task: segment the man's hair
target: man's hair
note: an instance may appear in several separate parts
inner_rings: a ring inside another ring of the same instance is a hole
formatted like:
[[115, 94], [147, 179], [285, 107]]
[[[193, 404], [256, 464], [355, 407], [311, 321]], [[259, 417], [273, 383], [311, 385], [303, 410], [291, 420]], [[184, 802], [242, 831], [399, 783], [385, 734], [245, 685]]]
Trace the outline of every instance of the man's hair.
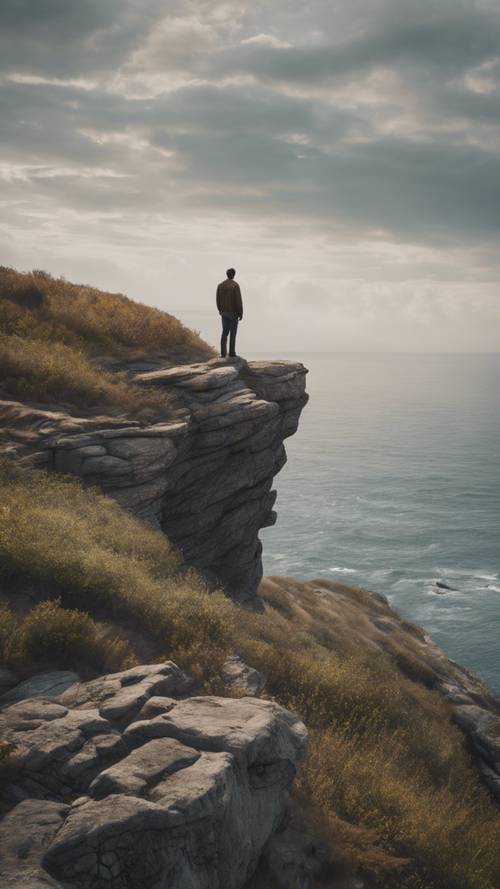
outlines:
[[235, 269], [233, 268], [229, 268], [228, 270], [227, 268], [226, 274], [228, 278], [233, 279], [235, 275]]

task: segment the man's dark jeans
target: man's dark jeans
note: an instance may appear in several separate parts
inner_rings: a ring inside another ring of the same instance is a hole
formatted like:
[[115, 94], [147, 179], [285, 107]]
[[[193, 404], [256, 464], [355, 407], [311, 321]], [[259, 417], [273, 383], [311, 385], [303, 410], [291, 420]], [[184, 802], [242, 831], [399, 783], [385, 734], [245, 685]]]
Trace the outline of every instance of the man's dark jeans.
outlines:
[[227, 338], [229, 334], [229, 355], [234, 358], [235, 354], [235, 346], [238, 323], [238, 318], [236, 317], [225, 314], [221, 316], [222, 320], [221, 352], [221, 356], [225, 358], [227, 351]]

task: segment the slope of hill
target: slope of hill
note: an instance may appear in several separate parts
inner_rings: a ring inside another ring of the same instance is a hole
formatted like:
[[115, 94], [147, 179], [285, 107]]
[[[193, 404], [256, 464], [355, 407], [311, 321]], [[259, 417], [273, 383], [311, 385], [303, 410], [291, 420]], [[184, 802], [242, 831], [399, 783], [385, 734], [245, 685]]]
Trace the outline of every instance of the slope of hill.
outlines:
[[[198, 812], [210, 812], [210, 826], [231, 823], [231, 800], [240, 799], [238, 842], [244, 842], [246, 800], [255, 804], [251, 843], [222, 884], [224, 836], [210, 882], [191, 883], [209, 889], [360, 889], [497, 889], [500, 884], [500, 815], [496, 803], [500, 704], [482, 683], [449, 661], [420, 630], [400, 618], [380, 595], [320, 580], [305, 583], [289, 578], [265, 578], [260, 587], [260, 611], [243, 609], [221, 589], [209, 589], [198, 570], [210, 564], [220, 581], [229, 565], [233, 599], [253, 564], [252, 584], [259, 576], [258, 528], [274, 519], [271, 479], [284, 463], [283, 438], [294, 432], [304, 402], [305, 368], [284, 362], [223, 364], [216, 360], [172, 369], [172, 363], [210, 358], [210, 348], [172, 318], [121, 297], [71, 285], [38, 272], [26, 277], [6, 268], [0, 272], [0, 396], [7, 454], [0, 472], [0, 723], [6, 741], [0, 741], [0, 836], [10, 842], [28, 812], [49, 818], [54, 833], [65, 825], [47, 860], [48, 872], [31, 872], [29, 886], [62, 885], [87, 889], [95, 878], [73, 869], [72, 847], [99, 868], [86, 846], [87, 814], [102, 855], [114, 828], [113, 790], [104, 806], [87, 795], [94, 779], [120, 782], [120, 829], [132, 830], [130, 849], [119, 847], [103, 866], [102, 886], [144, 888], [133, 873], [147, 829], [154, 872], [159, 873], [154, 853], [158, 827], [167, 846], [185, 800], [181, 778], [167, 808], [146, 796], [163, 782], [145, 740], [175, 731], [193, 758], [232, 765], [204, 786], [196, 779], [190, 818], [209, 861], [211, 846]], [[279, 791], [279, 808], [258, 818], [260, 790], [290, 786], [294, 767], [272, 725], [294, 721], [281, 707], [296, 711], [309, 731], [309, 755], [294, 783], [291, 807], [280, 822], [287, 794]], [[240, 559], [231, 522], [250, 534], [252, 559]], [[180, 668], [190, 676], [174, 694], [164, 678]], [[225, 709], [224, 699], [254, 695], [263, 700]], [[233, 720], [240, 711], [256, 717], [251, 734]], [[164, 439], [181, 426], [187, 449]], [[32, 848], [40, 852], [48, 836], [34, 832]], [[45, 784], [38, 785], [32, 769], [42, 765]], [[150, 423], [176, 413], [176, 422]], [[57, 670], [60, 674], [40, 680], [40, 672]], [[54, 685], [72, 686], [60, 698]], [[193, 723], [203, 710], [203, 732]], [[50, 785], [52, 763], [59, 779]], [[62, 737], [71, 728], [69, 745]]]
[[67, 406], [84, 414], [102, 412], [152, 418], [165, 413], [167, 400], [157, 393], [144, 393], [128, 382], [124, 372], [129, 365], [148, 359], [161, 358], [163, 364], [197, 360], [213, 356], [213, 351], [197, 334], [185, 327], [174, 316], [136, 302], [120, 294], [106, 293], [91, 287], [73, 284], [40, 271], [22, 273], [0, 266], [0, 392], [3, 397], [35, 403]]
[[290, 579], [266, 579], [260, 589], [266, 606], [262, 614], [244, 611], [220, 593], [209, 593], [195, 574], [182, 572], [178, 556], [162, 533], [148, 529], [98, 492], [82, 489], [77, 482], [54, 478], [12, 478], [10, 468], [1, 483], [0, 568], [3, 607], [0, 620], [3, 662], [21, 679], [45, 669], [73, 669], [86, 678], [137, 664], [172, 659], [194, 677], [200, 693], [235, 694], [225, 688], [220, 677], [227, 657], [236, 652], [268, 679], [264, 695], [298, 712], [310, 731], [310, 754], [296, 784], [295, 801], [328, 850], [322, 869], [329, 879], [316, 885], [336, 886], [341, 874], [356, 874], [370, 886], [412, 889], [496, 889], [500, 872], [500, 815], [481, 782], [462, 732], [453, 723], [452, 708], [436, 687], [446, 659], [424, 644], [422, 632], [401, 620], [381, 598], [359, 590], [319, 581], [304, 585]]

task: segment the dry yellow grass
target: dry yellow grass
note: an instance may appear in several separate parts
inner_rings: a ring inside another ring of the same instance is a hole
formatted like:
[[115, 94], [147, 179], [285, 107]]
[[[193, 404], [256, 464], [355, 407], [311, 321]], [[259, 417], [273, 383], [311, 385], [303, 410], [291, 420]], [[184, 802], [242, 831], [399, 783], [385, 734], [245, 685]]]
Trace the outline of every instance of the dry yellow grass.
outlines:
[[62, 344], [21, 338], [15, 334], [9, 337], [0, 335], [0, 371], [1, 387], [6, 395], [17, 400], [62, 405], [74, 410], [86, 413], [98, 411], [109, 414], [122, 414], [151, 421], [168, 417], [172, 414], [172, 405], [168, 397], [160, 392], [146, 391], [127, 382], [123, 375], [111, 374], [97, 369], [81, 351]]
[[5, 396], [39, 402], [62, 403], [92, 411], [120, 412], [149, 419], [166, 416], [170, 412], [168, 400], [159, 393], [146, 392], [128, 384], [122, 375], [103, 372], [95, 362], [96, 357], [109, 356], [120, 359], [161, 356], [188, 361], [211, 357], [213, 352], [197, 333], [190, 330], [169, 314], [136, 302], [120, 294], [106, 293], [91, 287], [73, 284], [42, 272], [22, 273], [0, 266], [0, 372], [1, 388]]
[[179, 573], [180, 557], [164, 536], [145, 527], [127, 514], [113, 501], [60, 477], [36, 477], [26, 483], [21, 479], [10, 479], [5, 477], [1, 483], [0, 538], [0, 574], [14, 585], [20, 578], [39, 581], [46, 590], [51, 584], [56, 596], [61, 596], [64, 606], [80, 609], [132, 625], [147, 635], [156, 646], [157, 652], [189, 650], [194, 643], [208, 648], [217, 647], [223, 650], [229, 644], [230, 620], [230, 604], [222, 595], [206, 596], [203, 584], [193, 572]]
[[[0, 482], [0, 577], [13, 609], [17, 601], [13, 591], [29, 582], [31, 595], [39, 587], [41, 600], [62, 600], [43, 603], [27, 614], [0, 612], [0, 645], [21, 670], [28, 657], [44, 658], [44, 638], [51, 633], [66, 664], [72, 658], [72, 642], [82, 657], [81, 638], [92, 638], [94, 647], [106, 647], [110, 625], [118, 638], [130, 640], [126, 656], [137, 656], [146, 639], [150, 658], [172, 657], [216, 689], [221, 664], [228, 651], [239, 650], [248, 662], [267, 675], [267, 691], [286, 706], [297, 710], [307, 722], [311, 734], [310, 755], [296, 782], [296, 800], [332, 848], [332, 857], [347, 870], [367, 875], [371, 885], [386, 889], [497, 889], [500, 884], [500, 818], [472, 765], [461, 732], [452, 724], [448, 705], [417, 671], [412, 678], [401, 671], [393, 653], [370, 644], [372, 621], [387, 620], [387, 607], [360, 591], [339, 590], [328, 598], [328, 589], [274, 582], [264, 589], [268, 603], [264, 614], [244, 613], [219, 593], [209, 594], [194, 573], [182, 574], [178, 555], [164, 536], [144, 527], [105, 497], [62, 478], [15, 479], [5, 475]], [[13, 620], [19, 642], [9, 651]], [[414, 651], [408, 650], [412, 658], [419, 655], [417, 632]]]
[[21, 273], [9, 268], [0, 267], [0, 324], [6, 333], [61, 342], [82, 348], [90, 354], [105, 354], [118, 356], [147, 355], [183, 350], [194, 357], [206, 357], [212, 354], [211, 348], [193, 331], [181, 324], [174, 316], [155, 308], [136, 302], [121, 294], [108, 293], [89, 286], [73, 284], [62, 278], [54, 278], [44, 272]]

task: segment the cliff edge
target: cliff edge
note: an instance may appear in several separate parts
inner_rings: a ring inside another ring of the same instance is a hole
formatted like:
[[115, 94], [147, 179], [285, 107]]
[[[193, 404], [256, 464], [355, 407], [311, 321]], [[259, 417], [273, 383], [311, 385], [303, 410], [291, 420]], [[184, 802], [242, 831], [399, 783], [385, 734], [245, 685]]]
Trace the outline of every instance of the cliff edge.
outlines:
[[260, 529], [275, 523], [273, 479], [287, 461], [283, 441], [296, 431], [301, 410], [306, 403], [305, 378], [307, 371], [302, 364], [284, 361], [228, 361], [217, 358], [201, 363], [130, 373], [130, 380], [146, 389], [159, 389], [170, 397], [174, 407], [168, 421], [144, 426], [141, 422], [102, 416], [79, 418], [62, 411], [49, 411], [12, 401], [0, 401], [0, 422], [5, 440], [35, 466], [80, 477], [84, 484], [96, 486], [138, 517], [163, 530], [181, 552], [187, 565], [197, 568], [211, 586], [221, 585], [237, 602], [258, 605], [257, 587], [262, 577], [261, 544], [257, 535]]

